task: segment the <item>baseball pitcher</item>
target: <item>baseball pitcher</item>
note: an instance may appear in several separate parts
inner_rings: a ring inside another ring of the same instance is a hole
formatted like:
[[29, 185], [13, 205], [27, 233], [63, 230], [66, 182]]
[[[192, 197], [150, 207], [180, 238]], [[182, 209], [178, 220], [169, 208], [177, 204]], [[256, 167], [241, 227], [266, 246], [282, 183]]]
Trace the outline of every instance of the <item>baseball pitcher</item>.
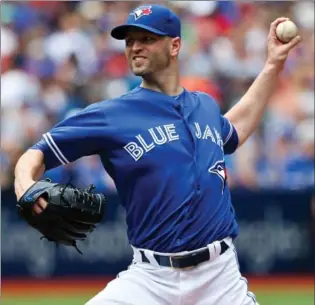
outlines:
[[134, 255], [132, 263], [91, 300], [86, 305], [249, 305], [258, 304], [253, 293], [248, 291], [247, 281], [240, 272], [233, 240], [238, 236], [238, 228], [227, 182], [225, 155], [231, 154], [245, 142], [259, 124], [268, 101], [275, 88], [289, 52], [300, 42], [301, 38], [297, 36], [287, 43], [280, 42], [276, 35], [276, 26], [289, 18], [278, 18], [271, 24], [267, 44], [267, 58], [263, 69], [241, 100], [223, 116], [215, 100], [210, 96], [201, 92], [191, 92], [180, 86], [179, 63], [178, 57], [181, 47], [181, 21], [169, 8], [159, 5], [143, 5], [131, 11], [125, 24], [114, 28], [111, 33], [112, 37], [125, 41], [125, 54], [131, 70], [135, 75], [143, 77], [141, 85], [123, 96], [93, 104], [76, 114], [62, 121], [44, 134], [41, 140], [23, 154], [15, 167], [15, 187], [20, 215], [48, 239], [62, 244], [76, 246], [76, 241], [85, 239], [106, 212], [106, 200], [101, 194], [93, 193], [92, 188], [80, 190], [71, 185], [61, 185], [48, 181], [38, 181], [45, 171], [60, 165], [65, 165], [85, 156], [99, 154], [104, 167], [114, 180], [122, 204], [126, 210], [127, 233]]

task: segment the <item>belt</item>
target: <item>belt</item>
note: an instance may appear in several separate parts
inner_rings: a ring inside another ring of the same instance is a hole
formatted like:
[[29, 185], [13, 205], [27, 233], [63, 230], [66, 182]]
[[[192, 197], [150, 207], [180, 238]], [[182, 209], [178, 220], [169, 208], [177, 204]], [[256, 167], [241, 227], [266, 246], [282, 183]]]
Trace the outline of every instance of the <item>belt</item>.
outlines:
[[[209, 249], [205, 247], [204, 249], [183, 255], [177, 256], [169, 256], [165, 255], [153, 254], [154, 257], [158, 264], [158, 265], [166, 267], [170, 267], [178, 269], [183, 269], [187, 268], [194, 267], [202, 263], [211, 259]], [[221, 247], [221, 251], [220, 251], [219, 255], [222, 255], [229, 247], [225, 241], [220, 242]], [[144, 251], [140, 250], [142, 262], [150, 263], [149, 259], [146, 256]]]

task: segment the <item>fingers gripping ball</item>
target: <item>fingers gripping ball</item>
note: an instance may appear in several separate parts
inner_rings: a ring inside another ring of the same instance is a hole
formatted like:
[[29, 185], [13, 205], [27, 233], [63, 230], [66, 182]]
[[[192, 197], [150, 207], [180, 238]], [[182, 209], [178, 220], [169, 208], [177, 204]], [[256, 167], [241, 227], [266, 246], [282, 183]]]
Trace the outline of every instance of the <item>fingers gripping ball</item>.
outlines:
[[297, 36], [298, 32], [298, 30], [297, 26], [291, 21], [289, 19], [278, 24], [276, 31], [277, 38], [283, 43], [287, 43]]
[[[39, 181], [31, 186], [20, 199], [17, 205], [18, 213], [28, 224], [36, 229], [43, 234], [43, 237], [58, 244], [62, 244], [75, 247], [80, 252], [77, 247], [77, 241], [86, 239], [88, 235], [94, 230], [97, 224], [101, 221], [105, 211], [105, 199], [104, 194], [92, 193], [92, 184], [87, 190], [81, 190], [76, 188], [70, 184], [64, 185], [53, 183], [48, 179]], [[34, 206], [39, 197], [44, 198], [47, 202], [47, 207], [39, 214], [34, 213]]]

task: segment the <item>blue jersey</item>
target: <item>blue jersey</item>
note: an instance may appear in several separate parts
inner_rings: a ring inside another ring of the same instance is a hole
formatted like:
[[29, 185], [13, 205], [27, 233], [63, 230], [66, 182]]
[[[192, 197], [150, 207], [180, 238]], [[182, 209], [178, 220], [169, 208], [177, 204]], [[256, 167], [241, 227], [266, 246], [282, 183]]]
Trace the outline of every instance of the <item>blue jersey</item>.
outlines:
[[172, 97], [160, 92], [138, 87], [132, 91], [116, 99], [99, 102], [89, 106], [77, 114], [64, 120], [44, 135], [42, 140], [33, 147], [41, 150], [44, 154], [44, 162], [47, 169], [71, 162], [81, 157], [95, 154], [99, 155], [106, 170], [114, 180], [122, 204], [126, 210], [126, 218], [128, 229], [128, 237], [131, 245], [160, 252], [176, 252], [200, 248], [214, 241], [228, 236], [236, 237], [238, 232], [234, 211], [226, 181], [226, 173], [224, 155], [234, 152], [238, 144], [238, 137], [234, 128], [228, 120], [221, 115], [218, 105], [210, 96], [203, 93], [184, 90], [178, 97]]

